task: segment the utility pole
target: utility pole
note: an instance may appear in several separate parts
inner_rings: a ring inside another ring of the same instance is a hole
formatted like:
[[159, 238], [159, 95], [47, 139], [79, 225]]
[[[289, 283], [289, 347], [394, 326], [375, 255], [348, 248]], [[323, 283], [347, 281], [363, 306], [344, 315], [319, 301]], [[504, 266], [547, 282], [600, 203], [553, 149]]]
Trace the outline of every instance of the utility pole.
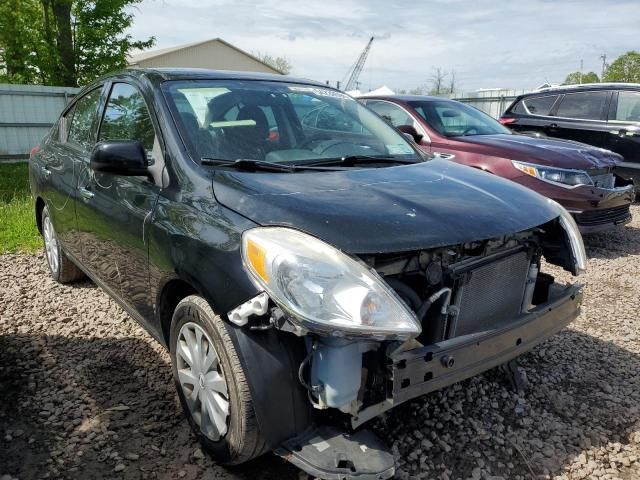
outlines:
[[604, 53], [604, 54], [600, 56], [600, 58], [602, 61], [602, 67], [600, 81], [603, 82], [604, 80], [605, 73], [606, 69], [606, 53]]
[[583, 72], [583, 59], [581, 59], [580, 62], [580, 70], [579, 79], [579, 83], [582, 84]]

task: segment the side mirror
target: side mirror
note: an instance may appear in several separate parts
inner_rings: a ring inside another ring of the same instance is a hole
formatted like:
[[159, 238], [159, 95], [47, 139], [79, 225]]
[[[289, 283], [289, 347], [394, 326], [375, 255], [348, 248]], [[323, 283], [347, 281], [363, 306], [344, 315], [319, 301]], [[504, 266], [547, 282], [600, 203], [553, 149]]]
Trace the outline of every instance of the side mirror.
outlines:
[[413, 125], [401, 125], [397, 127], [401, 132], [411, 137], [412, 140], [419, 144], [422, 140], [423, 139], [423, 135], [419, 134]]
[[129, 176], [144, 176], [149, 174], [147, 168], [148, 164], [146, 154], [142, 145], [139, 141], [129, 140], [111, 140], [98, 143], [93, 149], [90, 158], [90, 168], [97, 172], [109, 173], [114, 175]]

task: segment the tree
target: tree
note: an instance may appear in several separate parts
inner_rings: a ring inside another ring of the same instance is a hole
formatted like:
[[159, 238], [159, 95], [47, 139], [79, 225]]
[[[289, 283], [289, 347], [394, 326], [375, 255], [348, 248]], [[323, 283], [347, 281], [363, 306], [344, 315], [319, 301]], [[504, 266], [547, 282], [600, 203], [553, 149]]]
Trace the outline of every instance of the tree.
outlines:
[[292, 69], [292, 66], [289, 60], [285, 57], [274, 57], [268, 54], [264, 54], [257, 52], [252, 54], [261, 61], [265, 63], [285, 75], [290, 73]]
[[0, 81], [14, 81], [18, 83], [34, 83], [40, 80], [38, 65], [38, 53], [41, 49], [38, 44], [38, 33], [41, 27], [39, 4], [37, 0], [7, 0], [0, 3]]
[[443, 93], [449, 93], [445, 91], [444, 82], [447, 76], [447, 74], [444, 70], [439, 67], [434, 69], [434, 74], [430, 77], [432, 87], [429, 94], [435, 95], [439, 95]]
[[449, 83], [449, 92], [447, 92], [451, 94], [455, 93], [456, 85], [456, 75], [455, 70], [451, 70], [449, 74], [450, 78]]
[[576, 71], [568, 74], [562, 85], [570, 85], [592, 83], [599, 83], [600, 79], [596, 73], [591, 71], [587, 73]]
[[629, 51], [619, 57], [608, 66], [604, 76], [603, 81], [608, 82], [631, 82], [635, 83], [640, 82], [640, 53], [633, 51]]
[[424, 93], [424, 89], [421, 87], [417, 87], [412, 89], [409, 91], [409, 94], [414, 95], [423, 95]]
[[129, 8], [142, 0], [4, 0], [0, 9], [0, 70], [4, 72], [4, 81], [19, 83], [40, 83], [53, 85], [72, 86], [86, 83], [110, 71], [127, 66], [126, 56], [130, 50], [148, 48], [156, 42], [153, 37], [143, 41], [134, 41], [130, 35], [124, 33], [133, 23], [133, 16]]

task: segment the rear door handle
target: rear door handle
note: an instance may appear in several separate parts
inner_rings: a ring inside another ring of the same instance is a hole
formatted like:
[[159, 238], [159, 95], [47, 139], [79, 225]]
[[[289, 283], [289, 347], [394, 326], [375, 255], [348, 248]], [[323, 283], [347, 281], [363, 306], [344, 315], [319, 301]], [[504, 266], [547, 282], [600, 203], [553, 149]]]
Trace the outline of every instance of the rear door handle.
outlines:
[[84, 199], [88, 201], [89, 200], [94, 197], [95, 194], [86, 188], [82, 187], [80, 187], [79, 190], [80, 194], [83, 198]]
[[49, 178], [52, 172], [50, 170], [43, 166], [42, 168], [41, 166], [41, 171], [42, 175], [46, 178]]
[[547, 125], [549, 128], [556, 128], [559, 126], [555, 123], [552, 123]]

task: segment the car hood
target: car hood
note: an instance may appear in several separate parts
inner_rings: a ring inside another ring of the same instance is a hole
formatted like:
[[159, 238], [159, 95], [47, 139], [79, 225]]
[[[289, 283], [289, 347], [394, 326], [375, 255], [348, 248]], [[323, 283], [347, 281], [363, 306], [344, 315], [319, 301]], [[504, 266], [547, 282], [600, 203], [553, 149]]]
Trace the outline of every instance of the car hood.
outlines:
[[213, 177], [214, 194], [220, 203], [261, 225], [277, 225], [295, 228], [313, 235], [349, 253], [383, 253], [416, 250], [486, 239], [528, 229], [550, 221], [558, 215], [557, 209], [542, 196], [513, 182], [445, 160], [439, 159], [423, 163], [382, 168], [348, 169], [336, 171], [311, 171], [296, 173], [243, 172], [218, 169]]
[[460, 142], [484, 146], [490, 149], [486, 154], [522, 161], [563, 168], [588, 170], [587, 169], [610, 167], [622, 162], [623, 158], [614, 152], [578, 142], [535, 137], [524, 135], [505, 135], [480, 135], [455, 138]]

